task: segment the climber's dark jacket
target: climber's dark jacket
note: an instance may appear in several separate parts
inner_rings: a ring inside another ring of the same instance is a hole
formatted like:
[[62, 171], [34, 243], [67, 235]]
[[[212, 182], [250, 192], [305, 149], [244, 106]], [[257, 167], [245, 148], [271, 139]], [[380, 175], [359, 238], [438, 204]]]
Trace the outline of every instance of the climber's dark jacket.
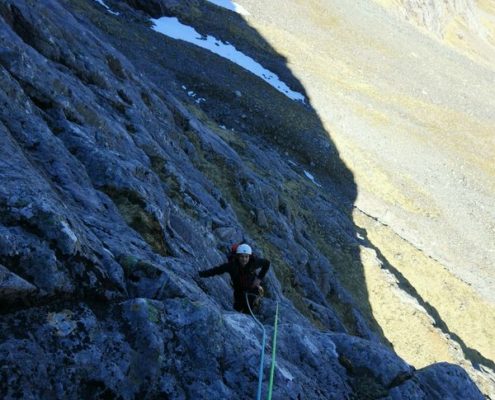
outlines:
[[[235, 294], [243, 292], [252, 288], [253, 283], [256, 278], [262, 280], [265, 276], [270, 266], [270, 262], [268, 260], [251, 256], [249, 261], [243, 268], [238, 261], [236, 257], [231, 261], [210, 269], [198, 272], [200, 277], [208, 277], [225, 273], [229, 273], [231, 278]], [[262, 270], [257, 273], [258, 269]]]

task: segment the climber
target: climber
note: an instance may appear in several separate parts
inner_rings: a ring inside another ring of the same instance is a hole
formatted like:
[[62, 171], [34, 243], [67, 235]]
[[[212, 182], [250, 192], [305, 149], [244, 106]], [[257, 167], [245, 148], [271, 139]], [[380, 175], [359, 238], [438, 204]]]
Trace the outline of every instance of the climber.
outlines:
[[[198, 272], [200, 277], [209, 277], [229, 272], [234, 290], [234, 309], [239, 312], [250, 313], [246, 301], [246, 292], [249, 300], [249, 306], [254, 309], [263, 293], [263, 289], [261, 285], [262, 280], [268, 271], [270, 264], [268, 260], [256, 257], [253, 255], [251, 247], [247, 244], [240, 244], [235, 251], [235, 257], [229, 257], [229, 261], [216, 267]], [[256, 271], [261, 268], [259, 272]]]

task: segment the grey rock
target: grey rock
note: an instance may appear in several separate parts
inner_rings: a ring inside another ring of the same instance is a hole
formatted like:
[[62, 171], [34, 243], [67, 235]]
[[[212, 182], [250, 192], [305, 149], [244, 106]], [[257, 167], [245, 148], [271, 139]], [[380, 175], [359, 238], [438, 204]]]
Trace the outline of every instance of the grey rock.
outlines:
[[256, 221], [257, 225], [261, 228], [267, 228], [268, 226], [268, 220], [265, 213], [263, 209], [256, 209]]
[[386, 398], [392, 400], [419, 399], [417, 400], [428, 399], [437, 400], [444, 399], [454, 400], [469, 399], [485, 399], [483, 395], [470, 379], [464, 370], [460, 367], [445, 363], [440, 363], [431, 365], [418, 371], [408, 378], [405, 382], [393, 387]]
[[389, 395], [385, 398], [388, 400], [423, 400], [430, 399], [429, 395], [425, 393], [417, 382], [417, 380], [409, 380], [399, 386], [395, 387], [390, 390]]
[[335, 344], [337, 353], [344, 356], [350, 363], [350, 368], [354, 371], [365, 371], [375, 377], [379, 383], [386, 387], [391, 384], [396, 377], [402, 374], [412, 372], [412, 367], [399, 358], [387, 348], [382, 345], [355, 337], [343, 334], [331, 334], [330, 336]]
[[485, 398], [477, 387], [462, 368], [458, 366], [446, 363], [438, 363], [419, 370], [416, 375], [420, 385], [423, 389], [429, 395], [431, 399], [467, 399], [480, 400]]
[[37, 288], [33, 285], [16, 275], [11, 272], [6, 268], [0, 264], [0, 299], [4, 302], [21, 299], [27, 297], [35, 292], [36, 292]]
[[[171, 40], [158, 41], [147, 25], [148, 17], [184, 13], [207, 25], [213, 12], [225, 12], [205, 2], [168, 0], [109, 2], [124, 13], [117, 18], [92, 1], [4, 0], [0, 3], [0, 292], [0, 392], [5, 399], [169, 398], [174, 399], [253, 398], [257, 388], [261, 331], [250, 316], [232, 312], [232, 290], [228, 276], [199, 280], [197, 271], [225, 262], [228, 246], [243, 239], [252, 244], [259, 256], [271, 258], [272, 267], [263, 284], [268, 291], [257, 315], [271, 335], [276, 302], [280, 305], [279, 343], [274, 395], [276, 399], [342, 399], [360, 395], [365, 384], [386, 396], [476, 393], [471, 382], [458, 370], [444, 365], [418, 372], [414, 381], [397, 383], [397, 376], [413, 373], [410, 366], [378, 343], [374, 332], [337, 279], [333, 266], [319, 244], [312, 215], [331, 246], [353, 246], [356, 242], [355, 228], [344, 206], [316, 191], [281, 154], [289, 148], [299, 148], [298, 161], [320, 158], [320, 171], [338, 170], [324, 132], [316, 124], [303, 129], [292, 127], [311, 111], [301, 105], [296, 107], [266, 86], [259, 87], [246, 72], [235, 69], [240, 85], [231, 86], [232, 66], [202, 52], [200, 66], [194, 49]], [[184, 84], [212, 93], [203, 110], [192, 107], [177, 88]], [[261, 98], [272, 97], [296, 114], [286, 118], [258, 105], [251, 91]], [[354, 322], [353, 331], [372, 342], [348, 335], [348, 326], [329, 300], [344, 304]], [[280, 59], [265, 49], [260, 55], [290, 80], [295, 80]], [[215, 129], [224, 123], [235, 131]], [[242, 120], [247, 129], [237, 127], [235, 120]], [[316, 321], [322, 331], [316, 330], [310, 320]]]

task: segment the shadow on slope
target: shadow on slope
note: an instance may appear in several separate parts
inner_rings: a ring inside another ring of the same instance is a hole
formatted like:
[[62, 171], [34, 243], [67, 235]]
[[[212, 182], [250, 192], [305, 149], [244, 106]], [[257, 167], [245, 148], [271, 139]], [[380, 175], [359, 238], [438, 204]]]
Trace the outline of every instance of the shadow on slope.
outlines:
[[[110, 35], [110, 40], [144, 73], [148, 75], [159, 88], [171, 92], [185, 104], [189, 110], [211, 128], [239, 154], [246, 164], [261, 180], [265, 179], [278, 192], [279, 200], [276, 211], [281, 223], [265, 223], [260, 212], [265, 206], [262, 191], [257, 199], [248, 199], [242, 192], [251, 184], [238, 182], [233, 171], [210, 154], [205, 154], [201, 169], [219, 188], [233, 207], [246, 230], [245, 237], [254, 239], [265, 255], [276, 263], [275, 272], [282, 285], [282, 291], [300, 311], [320, 326], [325, 327], [320, 307], [332, 308], [350, 333], [370, 338], [376, 336], [367, 326], [386, 340], [372, 315], [359, 253], [359, 242], [351, 215], [357, 191], [352, 173], [342, 161], [329, 133], [325, 129], [303, 86], [287, 66], [287, 60], [238, 14], [216, 6], [206, 1], [169, 2], [165, 1], [144, 2], [128, 0], [129, 5], [143, 12], [140, 19], [132, 21], [126, 19], [127, 29], [121, 23], [126, 14], [123, 6], [123, 16], [118, 18], [107, 13], [97, 13], [83, 7], [95, 24]], [[211, 35], [234, 46], [280, 77], [291, 89], [304, 94], [307, 100], [305, 104], [293, 101], [250, 73], [229, 61], [186, 42], [169, 38], [150, 30], [150, 19], [165, 16], [176, 16], [182, 23], [193, 27], [203, 35]], [[359, 303], [359, 308], [336, 279], [335, 273], [341, 276]], [[175, 114], [187, 133], [188, 127], [187, 116]], [[313, 174], [321, 187], [307, 179]], [[204, 102], [194, 104], [194, 98], [205, 98]], [[279, 229], [285, 229], [289, 232], [282, 235]], [[233, 239], [226, 238], [224, 245]]]
[[470, 361], [475, 369], [482, 372], [484, 367], [495, 370], [495, 363], [491, 360], [487, 358], [477, 350], [468, 346], [459, 335], [452, 331], [447, 324], [442, 318], [440, 314], [436, 308], [421, 296], [421, 295], [401, 272], [389, 262], [379, 248], [374, 245], [369, 241], [367, 233], [365, 229], [358, 228], [358, 231], [367, 243], [367, 246], [375, 251], [381, 263], [381, 268], [391, 273], [397, 279], [399, 288], [416, 300], [418, 304], [422, 307], [433, 321], [433, 326], [441, 330], [441, 332], [453, 340], [458, 343], [464, 355], [465, 359]]

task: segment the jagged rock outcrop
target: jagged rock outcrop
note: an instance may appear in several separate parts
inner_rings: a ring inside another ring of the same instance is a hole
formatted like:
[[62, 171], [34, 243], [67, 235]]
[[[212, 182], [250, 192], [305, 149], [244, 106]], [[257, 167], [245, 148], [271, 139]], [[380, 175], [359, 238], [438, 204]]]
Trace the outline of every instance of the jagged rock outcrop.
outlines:
[[481, 61], [487, 65], [493, 65], [495, 50], [495, 21], [493, 5], [488, 2], [469, 0], [449, 0], [441, 1], [403, 0], [393, 3], [374, 0], [382, 4], [400, 18], [410, 22], [424, 32], [429, 32], [435, 37], [444, 41], [463, 53], [476, 60]]
[[456, 18], [462, 18], [468, 27], [482, 35], [486, 34], [483, 30], [478, 17], [475, 2], [470, 0], [431, 1], [427, 2], [419, 0], [407, 0], [402, 2], [402, 10], [404, 17], [409, 19], [421, 26], [429, 30], [438, 36], [442, 38], [446, 26]]
[[[249, 240], [259, 253], [271, 259], [273, 267], [266, 280], [267, 292], [259, 317], [270, 328], [277, 300], [280, 304], [280, 334], [274, 399], [364, 399], [369, 398], [482, 399], [481, 393], [460, 367], [438, 364], [417, 372], [381, 343], [379, 326], [361, 311], [337, 279], [328, 247], [346, 248], [352, 263], [360, 241], [350, 216], [355, 189], [351, 177], [332, 148], [310, 106], [295, 103], [222, 60], [205, 55], [210, 70], [223, 77], [215, 87], [212, 80], [194, 81], [205, 71], [197, 70], [196, 49], [164, 39], [162, 45], [148, 26], [148, 12], [166, 12], [174, 2], [151, 2], [152, 10], [130, 0], [117, 17], [94, 1], [0, 0], [0, 290], [0, 392], [5, 399], [44, 399], [165, 398], [174, 399], [251, 398], [256, 390], [260, 334], [251, 317], [232, 312], [230, 287], [226, 279], [198, 280], [197, 271], [223, 261], [226, 248], [234, 241]], [[203, 113], [180, 87], [187, 84], [211, 94]], [[230, 107], [228, 69], [240, 80], [242, 103]], [[322, 188], [306, 178], [305, 170], [320, 167]], [[206, 4], [191, 1], [191, 7], [211, 7], [201, 12], [222, 12]], [[303, 118], [309, 129], [292, 126], [292, 120]], [[251, 109], [251, 122], [244, 122], [240, 110]], [[181, 57], [191, 57], [191, 66], [180, 69]], [[288, 116], [269, 113], [286, 108]], [[279, 58], [272, 66], [285, 69]], [[267, 97], [271, 107], [260, 108]], [[170, 65], [159, 57], [171, 57]], [[263, 122], [263, 130], [251, 130]], [[224, 122], [230, 129], [217, 126]]]

